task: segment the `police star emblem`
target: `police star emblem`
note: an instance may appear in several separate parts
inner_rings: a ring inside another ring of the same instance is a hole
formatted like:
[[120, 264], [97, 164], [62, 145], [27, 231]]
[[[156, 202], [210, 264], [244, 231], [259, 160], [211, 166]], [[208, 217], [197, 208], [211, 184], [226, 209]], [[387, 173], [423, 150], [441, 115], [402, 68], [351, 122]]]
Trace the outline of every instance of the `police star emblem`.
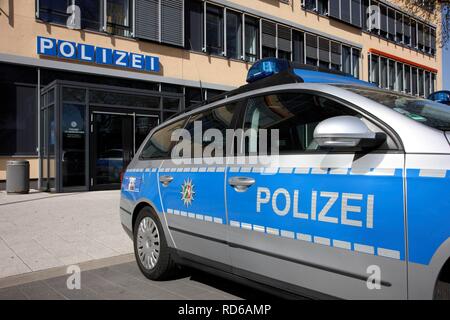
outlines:
[[182, 196], [181, 200], [183, 201], [185, 206], [187, 207], [191, 206], [194, 199], [194, 193], [195, 195], [194, 186], [191, 179], [187, 179], [189, 180], [185, 180], [182, 186], [181, 194]]

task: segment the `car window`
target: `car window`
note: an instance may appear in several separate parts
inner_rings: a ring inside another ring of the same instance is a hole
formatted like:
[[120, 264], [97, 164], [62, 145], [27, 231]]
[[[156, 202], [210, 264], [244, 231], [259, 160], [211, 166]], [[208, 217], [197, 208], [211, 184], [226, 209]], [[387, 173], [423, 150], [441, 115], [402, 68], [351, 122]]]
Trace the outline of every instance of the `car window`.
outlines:
[[[284, 92], [268, 95], [255, 97], [248, 100], [244, 118], [244, 130], [255, 129], [255, 130], [264, 129], [270, 130], [275, 129], [279, 129], [279, 150], [280, 154], [287, 154], [311, 150], [318, 150], [318, 145], [314, 143], [313, 134], [316, 127], [320, 122], [329, 118], [346, 115], [353, 116], [359, 116], [357, 112], [333, 100], [320, 96], [295, 92]], [[258, 147], [258, 138], [259, 134], [252, 130], [255, 133], [249, 135], [248, 141], [246, 144], [246, 150], [251, 154], [256, 154]]]
[[437, 92], [439, 93], [435, 93], [432, 99], [434, 101], [440, 101], [444, 102], [446, 101], [450, 101], [450, 95], [448, 93], [444, 92]]
[[170, 154], [171, 148], [173, 144], [172, 138], [172, 134], [175, 130], [182, 129], [187, 119], [183, 119], [160, 129], [154, 133], [151, 137], [147, 142], [141, 153], [140, 157], [147, 160], [150, 159], [157, 159], [170, 158]]
[[351, 86], [340, 86], [348, 90], [358, 94], [381, 104], [411, 119], [433, 128], [446, 131], [450, 131], [450, 110], [449, 106], [429, 100], [410, 96], [404, 94], [392, 92], [385, 90], [366, 88]]
[[[191, 152], [189, 157], [192, 158], [196, 155], [194, 151], [197, 150], [202, 152], [202, 156], [206, 147], [212, 143], [222, 146], [219, 148], [215, 148], [211, 154], [207, 153], [213, 157], [226, 155], [226, 130], [231, 128], [232, 120], [235, 113], [237, 104], [231, 104], [229, 105], [222, 106], [196, 114], [191, 117], [185, 127], [185, 129], [189, 134], [191, 141]], [[197, 126], [197, 130], [201, 128], [202, 139], [194, 139], [195, 129]], [[189, 156], [182, 153], [178, 156], [187, 157]], [[222, 138], [221, 141], [215, 139], [219, 136]], [[217, 152], [221, 150], [220, 154]]]

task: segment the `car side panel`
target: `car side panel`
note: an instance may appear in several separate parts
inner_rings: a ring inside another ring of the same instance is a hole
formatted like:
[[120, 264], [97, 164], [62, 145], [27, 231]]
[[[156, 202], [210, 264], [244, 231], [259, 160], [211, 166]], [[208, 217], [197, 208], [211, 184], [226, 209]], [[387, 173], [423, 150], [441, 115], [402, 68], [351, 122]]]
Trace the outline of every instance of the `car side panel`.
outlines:
[[408, 240], [409, 264], [409, 296], [413, 299], [432, 299], [434, 288], [439, 272], [446, 260], [450, 258], [450, 155], [436, 155], [406, 154], [407, 188]]

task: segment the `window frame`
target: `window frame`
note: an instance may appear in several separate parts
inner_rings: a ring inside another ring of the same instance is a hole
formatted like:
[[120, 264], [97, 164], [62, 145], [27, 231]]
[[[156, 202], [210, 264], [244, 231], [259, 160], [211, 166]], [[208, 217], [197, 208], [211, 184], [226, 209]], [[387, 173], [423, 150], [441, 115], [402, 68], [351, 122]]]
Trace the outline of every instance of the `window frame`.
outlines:
[[[235, 129], [245, 129], [245, 116], [247, 109], [249, 100], [258, 97], [284, 93], [294, 93], [315, 95], [316, 96], [331, 100], [345, 107], [354, 111], [370, 122], [384, 132], [391, 140], [396, 147], [397, 148], [387, 149], [373, 150], [370, 152], [374, 154], [383, 153], [404, 153], [404, 148], [399, 135], [388, 125], [382, 120], [377, 118], [362, 108], [343, 99], [325, 92], [309, 89], [297, 89], [285, 89], [275, 90], [249, 95], [242, 99], [240, 116], [235, 125]], [[280, 152], [279, 156], [309, 155], [312, 154], [350, 154], [366, 153], [366, 151], [335, 150], [331, 149], [329, 150], [306, 150], [283, 154]], [[245, 156], [248, 157], [247, 153]]]

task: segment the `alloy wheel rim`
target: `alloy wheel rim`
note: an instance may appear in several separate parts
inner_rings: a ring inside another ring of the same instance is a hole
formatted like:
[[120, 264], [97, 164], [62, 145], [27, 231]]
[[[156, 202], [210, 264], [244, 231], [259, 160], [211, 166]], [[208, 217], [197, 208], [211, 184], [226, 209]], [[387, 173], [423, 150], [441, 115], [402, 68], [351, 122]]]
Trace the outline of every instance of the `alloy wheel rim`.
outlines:
[[154, 220], [150, 217], [146, 217], [140, 222], [137, 235], [137, 249], [139, 258], [144, 268], [148, 270], [152, 270], [156, 265], [158, 261], [160, 252], [160, 238], [158, 229], [156, 224]]

